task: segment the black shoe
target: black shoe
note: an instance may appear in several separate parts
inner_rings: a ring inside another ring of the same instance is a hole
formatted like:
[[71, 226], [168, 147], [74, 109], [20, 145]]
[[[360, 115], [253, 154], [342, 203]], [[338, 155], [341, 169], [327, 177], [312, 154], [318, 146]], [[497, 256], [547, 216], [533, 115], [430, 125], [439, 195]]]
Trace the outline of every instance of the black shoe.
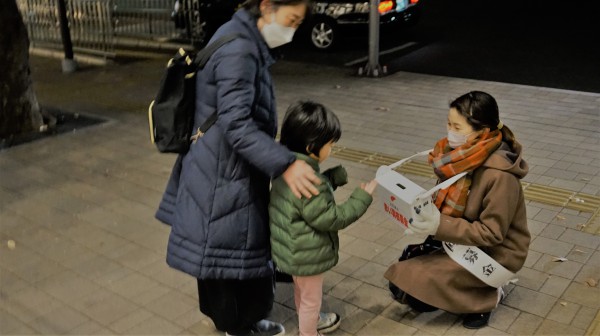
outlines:
[[409, 306], [412, 309], [421, 313], [433, 312], [434, 311], [438, 310], [438, 308], [430, 305], [419, 300], [409, 295], [406, 295], [406, 302]]
[[491, 312], [488, 312], [484, 313], [480, 313], [466, 314], [463, 320], [463, 325], [465, 328], [472, 329], [479, 329], [488, 325], [489, 320], [491, 315]]
[[283, 325], [279, 323], [274, 322], [266, 320], [259, 321], [253, 326], [252, 331], [253, 334], [263, 336], [276, 336], [285, 335], [285, 330]]
[[285, 335], [285, 330], [282, 324], [274, 322], [267, 320], [261, 320], [254, 324], [248, 332], [235, 333], [233, 332], [226, 332], [225, 335], [228, 336], [276, 336]]

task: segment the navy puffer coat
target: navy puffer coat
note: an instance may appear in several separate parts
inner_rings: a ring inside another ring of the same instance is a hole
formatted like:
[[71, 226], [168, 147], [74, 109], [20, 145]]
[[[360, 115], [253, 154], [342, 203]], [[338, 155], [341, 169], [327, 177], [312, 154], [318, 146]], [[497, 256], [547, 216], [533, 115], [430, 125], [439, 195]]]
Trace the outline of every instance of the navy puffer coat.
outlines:
[[187, 154], [178, 156], [156, 217], [172, 227], [167, 248], [167, 264], [200, 279], [247, 279], [270, 276], [273, 272], [270, 259], [268, 208], [270, 178], [280, 175], [296, 159], [291, 152], [274, 141], [277, 130], [276, 108], [269, 68], [274, 62], [269, 50], [257, 27], [255, 18], [242, 9], [235, 14], [231, 21], [222, 26], [214, 35], [213, 40], [233, 33], [241, 33], [245, 38], [238, 38], [221, 47], [211, 58], [204, 69], [197, 74], [197, 89], [195, 123], [197, 128], [216, 108], [219, 118], [203, 137], [193, 144]]

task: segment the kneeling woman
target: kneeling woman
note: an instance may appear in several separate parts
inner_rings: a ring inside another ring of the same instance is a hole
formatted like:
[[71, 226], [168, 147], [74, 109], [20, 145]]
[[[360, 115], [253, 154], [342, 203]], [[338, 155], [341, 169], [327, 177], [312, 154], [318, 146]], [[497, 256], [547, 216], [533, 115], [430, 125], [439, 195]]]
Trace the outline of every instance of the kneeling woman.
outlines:
[[[509, 275], [521, 269], [527, 256], [530, 239], [527, 223], [525, 202], [520, 180], [528, 171], [528, 166], [522, 157], [522, 148], [508, 127], [504, 126], [500, 120], [497, 103], [492, 96], [484, 92], [474, 91], [459, 97], [451, 103], [448, 115], [448, 136], [438, 141], [429, 156], [429, 162], [441, 182], [463, 172], [468, 173], [448, 188], [440, 190], [435, 198], [436, 209], [427, 213], [415, 214], [408, 228], [416, 234], [431, 235], [430, 240], [445, 242], [446, 246], [461, 245], [479, 252], [479, 256], [489, 257], [492, 265], [487, 270], [501, 269]], [[499, 303], [502, 293], [501, 286], [492, 286], [484, 281], [487, 275], [479, 276], [453, 260], [447, 249], [440, 249], [433, 253], [399, 261], [388, 268], [385, 277], [399, 289], [396, 296], [416, 310], [423, 312], [441, 309], [454, 313], [466, 314], [463, 323], [466, 328], [480, 328], [487, 325], [491, 312]]]

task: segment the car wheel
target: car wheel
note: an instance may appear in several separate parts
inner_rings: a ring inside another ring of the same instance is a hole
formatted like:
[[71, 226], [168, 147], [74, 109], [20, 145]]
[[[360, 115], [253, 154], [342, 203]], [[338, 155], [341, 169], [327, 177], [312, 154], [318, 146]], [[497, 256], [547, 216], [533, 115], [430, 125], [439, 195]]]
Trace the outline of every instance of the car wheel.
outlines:
[[337, 41], [338, 36], [338, 32], [336, 24], [329, 20], [325, 19], [318, 19], [311, 25], [310, 34], [310, 40], [312, 45], [316, 48], [322, 50], [330, 50], [334, 46]]

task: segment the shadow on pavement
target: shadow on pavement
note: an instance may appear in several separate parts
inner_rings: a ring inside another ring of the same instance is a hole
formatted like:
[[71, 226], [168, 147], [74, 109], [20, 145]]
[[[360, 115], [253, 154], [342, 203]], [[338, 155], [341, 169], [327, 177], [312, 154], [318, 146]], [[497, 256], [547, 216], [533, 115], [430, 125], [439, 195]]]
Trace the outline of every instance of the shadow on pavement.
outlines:
[[73, 113], [50, 107], [41, 107], [57, 119], [55, 125], [44, 130], [30, 132], [14, 135], [8, 138], [0, 139], [0, 151], [8, 148], [13, 147], [45, 138], [71, 132], [75, 132], [83, 128], [100, 124], [106, 122], [106, 119], [79, 113]]

